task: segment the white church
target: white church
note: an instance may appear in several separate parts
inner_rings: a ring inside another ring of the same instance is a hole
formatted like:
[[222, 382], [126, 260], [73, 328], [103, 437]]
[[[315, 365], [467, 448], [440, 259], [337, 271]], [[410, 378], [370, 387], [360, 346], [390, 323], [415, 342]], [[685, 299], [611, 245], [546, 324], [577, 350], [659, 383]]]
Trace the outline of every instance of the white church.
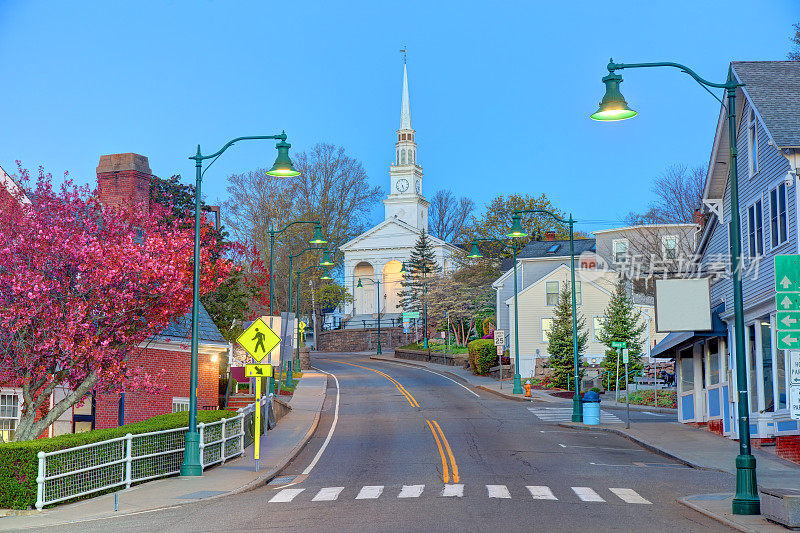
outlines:
[[[373, 319], [380, 312], [383, 318], [398, 318], [402, 312], [399, 294], [402, 290], [402, 263], [408, 260], [420, 234], [428, 229], [428, 209], [430, 204], [423, 195], [423, 171], [418, 162], [418, 149], [415, 139], [415, 132], [412, 128], [407, 73], [407, 68], [404, 63], [400, 127], [397, 131], [394, 162], [390, 165], [389, 174], [390, 187], [388, 196], [383, 200], [385, 207], [385, 220], [340, 247], [344, 255], [344, 281], [354, 298], [354, 302], [345, 306], [345, 318], [354, 318], [354, 323], [359, 323], [359, 319]], [[438, 263], [445, 273], [453, 268], [452, 255], [464, 253], [459, 248], [438, 238], [428, 236]], [[362, 287], [358, 287], [360, 279]]]

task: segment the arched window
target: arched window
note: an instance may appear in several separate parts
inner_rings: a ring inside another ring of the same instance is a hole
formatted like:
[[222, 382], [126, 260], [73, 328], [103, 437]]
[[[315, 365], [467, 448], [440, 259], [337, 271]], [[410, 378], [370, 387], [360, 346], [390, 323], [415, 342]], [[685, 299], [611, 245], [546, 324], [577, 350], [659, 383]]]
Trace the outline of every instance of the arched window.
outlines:
[[401, 151], [401, 164], [406, 164], [406, 150], [404, 149], [402, 150]]
[[413, 150], [409, 150], [409, 164], [414, 164], [415, 160], [415, 154]]

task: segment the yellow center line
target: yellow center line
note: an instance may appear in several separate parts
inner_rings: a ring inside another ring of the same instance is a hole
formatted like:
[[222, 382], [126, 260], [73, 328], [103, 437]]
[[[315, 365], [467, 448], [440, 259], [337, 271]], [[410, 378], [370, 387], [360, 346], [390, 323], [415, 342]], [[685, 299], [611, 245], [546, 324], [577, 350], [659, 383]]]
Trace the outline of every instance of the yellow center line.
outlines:
[[440, 440], [430, 420], [426, 420], [427, 423], [433, 435], [437, 445], [440, 455], [442, 463], [443, 473], [443, 482], [448, 484], [449, 480], [449, 474], [447, 462]]
[[447, 440], [437, 421], [433, 420], [433, 424], [435, 425], [439, 432], [450, 459], [450, 462], [452, 466], [453, 476], [453, 482], [458, 484], [459, 480], [459, 473], [457, 465], [454, 456]]
[[394, 383], [397, 389], [404, 395], [411, 405], [420, 408], [420, 406], [415, 399], [400, 383], [395, 380], [390, 376], [381, 371], [371, 368], [360, 365], [349, 363], [342, 361], [328, 359], [322, 358], [324, 360], [336, 363], [346, 364], [352, 366], [357, 367], [375, 372], [381, 375], [389, 380]]

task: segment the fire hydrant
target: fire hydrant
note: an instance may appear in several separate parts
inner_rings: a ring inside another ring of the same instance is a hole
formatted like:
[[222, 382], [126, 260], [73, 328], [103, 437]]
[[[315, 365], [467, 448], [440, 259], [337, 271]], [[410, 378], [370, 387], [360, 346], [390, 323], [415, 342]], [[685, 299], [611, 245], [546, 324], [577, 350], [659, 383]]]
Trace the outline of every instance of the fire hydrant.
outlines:
[[524, 391], [525, 389], [524, 397], [531, 397], [531, 384], [528, 382], [527, 382], [523, 384]]

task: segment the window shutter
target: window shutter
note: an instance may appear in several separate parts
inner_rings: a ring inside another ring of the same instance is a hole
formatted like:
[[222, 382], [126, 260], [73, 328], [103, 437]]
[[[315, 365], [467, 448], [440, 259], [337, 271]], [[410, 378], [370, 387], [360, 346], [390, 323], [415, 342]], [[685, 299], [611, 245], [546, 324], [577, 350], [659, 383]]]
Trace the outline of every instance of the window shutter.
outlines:
[[770, 191], [765, 191], [762, 196], [762, 221], [763, 233], [764, 251], [765, 253], [772, 248], [771, 231], [771, 214], [770, 195]]

